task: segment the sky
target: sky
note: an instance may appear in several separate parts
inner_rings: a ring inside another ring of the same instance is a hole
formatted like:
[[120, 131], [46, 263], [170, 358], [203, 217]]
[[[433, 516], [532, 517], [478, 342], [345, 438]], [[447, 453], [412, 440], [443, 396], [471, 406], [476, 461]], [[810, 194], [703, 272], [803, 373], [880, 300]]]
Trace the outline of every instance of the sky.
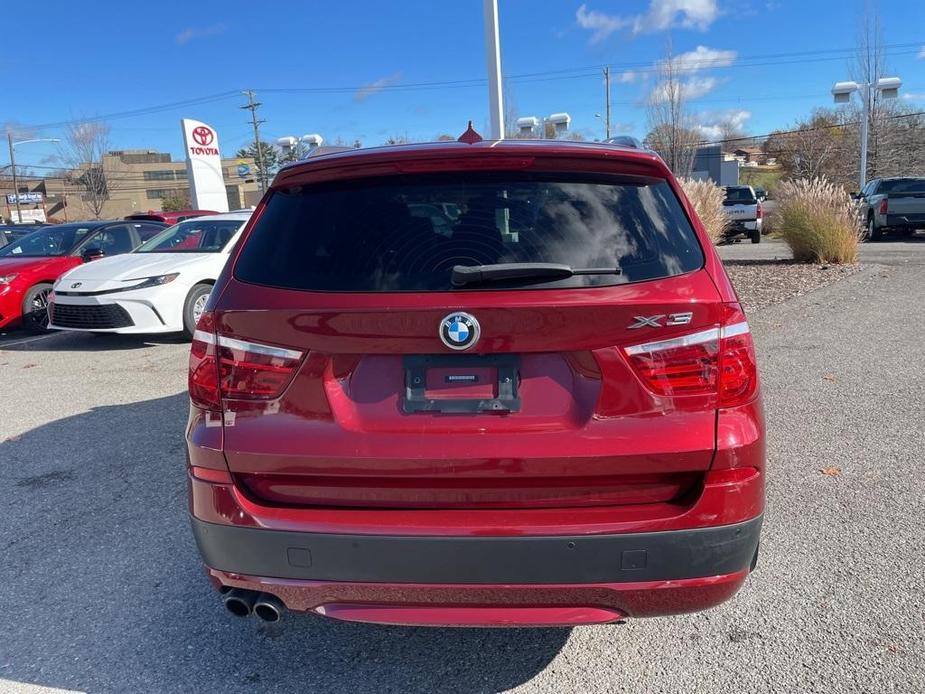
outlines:
[[[14, 128], [17, 137], [62, 137], [68, 121], [99, 117], [109, 124], [113, 149], [156, 148], [182, 160], [181, 117], [198, 118], [216, 127], [226, 157], [253, 139], [242, 89], [256, 90], [262, 139], [319, 132], [327, 142], [360, 140], [366, 146], [381, 144], [391, 135], [429, 141], [444, 133], [459, 135], [471, 118], [477, 130], [487, 130], [488, 99], [481, 0], [359, 0], [248, 3], [235, 0], [160, 1], [157, 5], [97, 0], [93, 3], [49, 0], [38, 14], [28, 13], [6, 28], [0, 47], [0, 71], [7, 85], [0, 103], [0, 125]], [[851, 78], [851, 48], [857, 41], [865, 0], [546, 0], [499, 0], [502, 63], [508, 107], [521, 116], [568, 112], [574, 129], [588, 139], [603, 137], [604, 90], [601, 67], [612, 66], [612, 130], [641, 137], [646, 134], [646, 103], [657, 88], [656, 67], [668, 50], [685, 66], [683, 87], [706, 139], [725, 118], [756, 135], [787, 127], [817, 107], [830, 106], [832, 82]], [[879, 12], [888, 71], [903, 78], [902, 96], [910, 106], [925, 110], [925, 3], [906, 0], [865, 1]], [[57, 144], [35, 143], [16, 147], [17, 162], [39, 174], [56, 163]], [[0, 166], [9, 163], [4, 148], [0, 148]]]

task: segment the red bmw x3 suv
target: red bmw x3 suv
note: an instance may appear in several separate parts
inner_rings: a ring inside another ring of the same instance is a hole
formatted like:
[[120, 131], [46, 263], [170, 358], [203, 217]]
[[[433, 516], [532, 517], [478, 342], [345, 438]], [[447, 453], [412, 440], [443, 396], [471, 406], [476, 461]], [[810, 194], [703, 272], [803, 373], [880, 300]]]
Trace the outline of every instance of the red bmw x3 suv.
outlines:
[[283, 169], [258, 208], [216, 286], [192, 343], [189, 378], [192, 407], [187, 431], [193, 531], [209, 575], [231, 612], [275, 621], [287, 610], [356, 621], [419, 625], [574, 625], [695, 611], [717, 605], [737, 592], [756, 563], [764, 500], [764, 428], [753, 342], [738, 299], [699, 220], [669, 170], [655, 154], [633, 147], [553, 141], [483, 141], [387, 147], [318, 156]]

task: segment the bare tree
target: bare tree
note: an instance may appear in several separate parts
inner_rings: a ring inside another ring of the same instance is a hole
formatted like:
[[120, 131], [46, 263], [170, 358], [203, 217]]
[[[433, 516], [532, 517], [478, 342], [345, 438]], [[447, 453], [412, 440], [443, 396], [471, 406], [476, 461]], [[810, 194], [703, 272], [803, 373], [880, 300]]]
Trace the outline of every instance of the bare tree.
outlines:
[[850, 121], [851, 115], [843, 112], [818, 108], [808, 119], [799, 122], [790, 130], [771, 133], [763, 144], [763, 149], [769, 157], [775, 157], [786, 178], [807, 178], [823, 177], [850, 188], [856, 178], [856, 158], [854, 144], [857, 140], [857, 124]]
[[649, 98], [647, 110], [648, 123], [650, 131], [646, 138], [646, 144], [659, 154], [676, 176], [688, 176], [691, 172], [697, 144], [701, 140], [693, 126], [693, 121], [686, 105], [685, 85], [680, 76], [680, 67], [675, 61], [669, 44], [666, 50], [666, 56], [658, 65], [658, 81]]
[[80, 188], [81, 197], [90, 213], [97, 219], [101, 218], [103, 210], [113, 188], [115, 181], [104, 168], [104, 160], [110, 149], [109, 126], [102, 122], [89, 121], [69, 124], [60, 147], [59, 158], [68, 171], [68, 182]]

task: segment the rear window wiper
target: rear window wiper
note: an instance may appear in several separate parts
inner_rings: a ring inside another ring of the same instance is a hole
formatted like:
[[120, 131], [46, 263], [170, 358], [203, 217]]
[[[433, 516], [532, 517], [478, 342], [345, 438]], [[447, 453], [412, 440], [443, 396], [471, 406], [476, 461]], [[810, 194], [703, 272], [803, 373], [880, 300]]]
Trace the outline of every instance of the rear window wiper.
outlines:
[[599, 268], [573, 268], [566, 264], [533, 262], [525, 263], [509, 263], [468, 266], [457, 265], [452, 268], [451, 284], [455, 287], [483, 283], [500, 282], [525, 279], [529, 280], [552, 281], [579, 275], [621, 275], [621, 270], [615, 267]]

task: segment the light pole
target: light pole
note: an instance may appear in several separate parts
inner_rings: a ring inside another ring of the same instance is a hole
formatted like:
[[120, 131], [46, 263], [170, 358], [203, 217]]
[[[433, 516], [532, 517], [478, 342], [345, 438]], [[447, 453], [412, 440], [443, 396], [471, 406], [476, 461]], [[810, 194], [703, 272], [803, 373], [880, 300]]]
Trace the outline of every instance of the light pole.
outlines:
[[866, 177], [868, 146], [868, 129], [870, 114], [872, 91], [876, 90], [885, 98], [896, 98], [901, 84], [900, 77], [885, 77], [870, 83], [859, 83], [852, 81], [836, 82], [832, 88], [834, 103], [849, 103], [853, 92], [859, 92], [862, 104], [862, 115], [860, 127], [860, 162], [859, 191], [863, 189], [866, 184]]
[[38, 138], [22, 140], [14, 142], [11, 131], [9, 129], [7, 133], [8, 139], [10, 162], [12, 173], [14, 198], [16, 209], [17, 223], [22, 223], [21, 212], [17, 179], [15, 157], [15, 148], [17, 145], [37, 142], [60, 142], [60, 139], [54, 138]]
[[501, 140], [504, 136], [503, 95], [501, 81], [500, 39], [498, 21], [498, 9], [497, 0], [483, 0], [483, 12], [487, 69], [488, 75], [490, 140]]

